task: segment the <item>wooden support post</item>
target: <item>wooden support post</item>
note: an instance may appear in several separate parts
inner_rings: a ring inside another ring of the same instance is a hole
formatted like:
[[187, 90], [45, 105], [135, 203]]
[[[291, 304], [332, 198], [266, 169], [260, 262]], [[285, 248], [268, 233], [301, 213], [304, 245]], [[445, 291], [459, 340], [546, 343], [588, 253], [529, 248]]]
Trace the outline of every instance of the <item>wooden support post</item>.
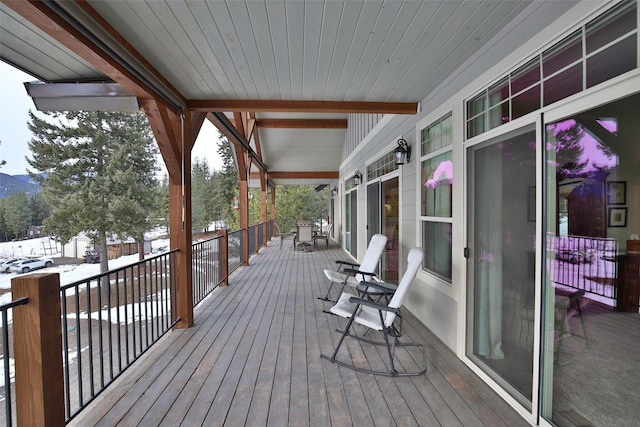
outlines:
[[15, 368], [16, 418], [18, 426], [65, 426], [65, 420], [61, 319], [60, 285], [59, 274], [34, 274], [12, 278], [12, 295], [14, 299], [25, 297], [29, 299], [28, 304], [13, 308], [13, 321]]
[[219, 232], [221, 236], [219, 241], [220, 259], [220, 267], [221, 281], [220, 286], [228, 286], [228, 279], [229, 275], [228, 270], [228, 232], [225, 228]]
[[[170, 241], [171, 247], [180, 249], [176, 254], [176, 288], [176, 307], [178, 322], [173, 329], [187, 328], [193, 325], [194, 320], [193, 307], [192, 267], [191, 204], [191, 190], [190, 173], [186, 173], [184, 177], [184, 183], [180, 182], [180, 177], [169, 177], [169, 199]], [[190, 171], [190, 159], [185, 158], [186, 171]]]
[[265, 173], [261, 171], [260, 188], [260, 207], [261, 212], [260, 221], [263, 225], [263, 246], [266, 247], [269, 236], [268, 237], [267, 222], [267, 185]]
[[247, 266], [249, 265], [249, 221], [248, 214], [249, 216], [248, 207], [248, 181], [241, 176], [239, 183], [239, 203], [240, 211], [239, 213], [240, 227], [243, 231], [242, 235], [243, 245], [242, 243], [243, 257], [244, 260], [242, 265]]

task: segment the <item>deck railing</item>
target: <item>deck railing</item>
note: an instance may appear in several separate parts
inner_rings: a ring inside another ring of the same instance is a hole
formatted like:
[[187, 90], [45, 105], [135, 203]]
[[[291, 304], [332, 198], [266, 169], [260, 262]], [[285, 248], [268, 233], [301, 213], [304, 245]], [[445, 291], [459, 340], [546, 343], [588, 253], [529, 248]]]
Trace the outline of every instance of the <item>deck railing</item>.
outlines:
[[257, 229], [258, 229], [256, 225], [252, 226], [249, 226], [248, 230], [248, 234], [249, 248], [248, 250], [249, 254], [254, 254], [257, 250]]
[[15, 409], [15, 401], [13, 398], [11, 381], [14, 379], [14, 366], [12, 356], [12, 351], [13, 345], [10, 324], [11, 326], [11, 314], [13, 307], [26, 304], [28, 303], [28, 298], [20, 298], [8, 303], [0, 305], [1, 322], [0, 326], [2, 330], [2, 352], [3, 368], [2, 372], [3, 378], [3, 382], [0, 386], [0, 396], [4, 402], [4, 419], [0, 419], [0, 424], [4, 423], [7, 427], [12, 425], [12, 415]]
[[67, 285], [60, 287], [61, 301], [63, 356], [63, 370], [65, 390], [65, 411], [67, 421], [73, 418], [138, 358], [176, 324], [175, 296], [176, 276], [176, 249], [139, 262]]
[[245, 262], [243, 248], [243, 234], [245, 231], [241, 229], [228, 234], [228, 270], [230, 274], [237, 269], [241, 265]]
[[193, 305], [194, 307], [218, 286], [226, 280], [221, 267], [223, 263], [222, 254], [223, 245], [226, 245], [226, 233], [219, 236], [200, 242], [192, 244], [192, 273], [193, 295]]
[[[40, 314], [49, 318], [46, 322], [48, 329], [61, 317], [61, 361], [62, 371], [63, 396], [60, 400], [60, 416], [67, 422], [76, 416], [125, 370], [176, 324], [176, 288], [177, 250], [173, 250], [121, 268], [97, 275], [61, 287], [55, 274], [44, 275], [43, 279], [20, 276], [30, 291], [41, 289], [40, 279], [45, 281], [43, 289], [53, 289], [54, 295], [45, 296], [50, 305], [59, 305], [54, 291], [59, 288], [60, 313], [56, 314], [49, 310]], [[197, 304], [219, 285], [226, 283], [228, 274], [244, 263], [243, 248], [243, 233], [250, 231], [240, 230], [230, 233], [223, 230], [218, 237], [192, 244], [192, 270], [193, 306]], [[4, 374], [5, 378], [4, 399], [4, 415], [6, 425], [13, 426], [16, 401], [10, 389], [11, 366], [10, 357], [11, 332], [25, 336], [32, 332], [23, 326], [14, 331], [9, 326], [8, 313], [17, 305], [28, 304], [28, 298], [21, 298], [0, 307], [2, 319]], [[263, 243], [263, 224], [253, 228], [254, 242]], [[28, 379], [16, 377], [17, 384], [28, 384]], [[43, 310], [43, 305], [38, 301], [39, 310]], [[42, 350], [41, 344], [36, 344], [37, 350]]]
[[555, 259], [551, 256], [549, 257], [550, 269], [553, 273], [553, 281], [558, 284], [614, 300], [617, 298], [617, 288], [616, 284], [618, 275], [616, 258], [617, 254], [617, 240], [612, 238], [599, 238], [580, 236], [565, 236], [565, 237], [550, 235], [548, 239], [548, 254], [555, 254]]

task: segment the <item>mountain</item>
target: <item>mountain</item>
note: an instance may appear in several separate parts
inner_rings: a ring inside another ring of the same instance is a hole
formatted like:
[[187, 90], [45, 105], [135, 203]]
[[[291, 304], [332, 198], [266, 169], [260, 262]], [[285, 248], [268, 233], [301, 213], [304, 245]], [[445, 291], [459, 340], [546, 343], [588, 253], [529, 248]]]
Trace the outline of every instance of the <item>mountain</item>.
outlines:
[[0, 198], [8, 197], [11, 193], [23, 191], [25, 194], [30, 195], [37, 193], [41, 191], [41, 187], [27, 175], [11, 175], [0, 173]]

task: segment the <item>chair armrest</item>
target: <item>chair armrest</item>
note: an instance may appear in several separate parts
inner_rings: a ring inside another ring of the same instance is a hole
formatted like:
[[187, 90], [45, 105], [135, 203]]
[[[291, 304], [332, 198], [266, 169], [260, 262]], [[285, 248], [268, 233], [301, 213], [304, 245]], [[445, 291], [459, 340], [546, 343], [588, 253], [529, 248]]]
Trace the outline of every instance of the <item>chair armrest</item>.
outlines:
[[349, 298], [349, 302], [355, 305], [366, 306], [374, 309], [383, 311], [392, 312], [398, 315], [400, 314], [400, 309], [392, 307], [385, 305], [378, 304], [369, 300], [360, 298], [354, 296]]
[[373, 272], [365, 272], [355, 269], [350, 268], [346, 268], [344, 269], [343, 270], [343, 274], [344, 273], [355, 276], [357, 274], [367, 275], [370, 276], [375, 277], [377, 273]]
[[348, 261], [338, 260], [336, 260], [335, 263], [340, 265], [340, 266], [344, 265], [348, 265], [354, 267], [359, 267], [360, 264]]
[[[357, 285], [358, 291], [367, 294], [372, 292], [367, 291], [371, 288], [375, 289], [377, 291], [376, 294], [394, 294], [397, 289], [397, 285], [388, 283], [370, 282], [366, 281], [362, 281]], [[389, 287], [393, 285], [393, 288]]]

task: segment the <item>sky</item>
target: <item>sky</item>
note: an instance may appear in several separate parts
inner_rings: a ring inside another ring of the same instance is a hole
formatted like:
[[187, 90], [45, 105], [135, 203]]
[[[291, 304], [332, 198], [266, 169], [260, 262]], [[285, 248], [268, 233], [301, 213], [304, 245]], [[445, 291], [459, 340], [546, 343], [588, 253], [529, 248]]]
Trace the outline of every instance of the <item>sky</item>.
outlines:
[[[24, 157], [30, 155], [27, 142], [33, 137], [27, 126], [29, 110], [36, 111], [32, 99], [28, 96], [23, 82], [37, 80], [31, 76], [1, 61], [0, 62], [0, 160], [5, 160], [6, 164], [0, 167], [0, 172], [11, 175], [17, 175], [26, 174], [27, 163]], [[218, 131], [209, 121], [205, 120], [192, 151], [192, 158], [206, 159], [211, 169], [219, 170], [223, 164], [217, 152]], [[164, 170], [164, 163], [160, 159], [160, 165]]]

